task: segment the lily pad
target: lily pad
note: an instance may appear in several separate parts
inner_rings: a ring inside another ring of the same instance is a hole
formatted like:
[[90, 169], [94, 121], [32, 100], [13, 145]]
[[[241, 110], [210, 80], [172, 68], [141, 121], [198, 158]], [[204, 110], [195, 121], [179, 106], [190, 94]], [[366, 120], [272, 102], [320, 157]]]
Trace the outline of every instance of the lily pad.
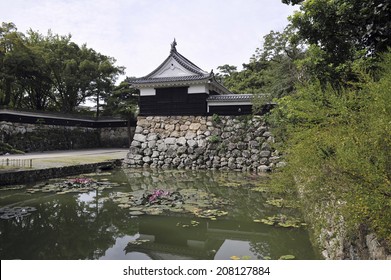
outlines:
[[270, 199], [266, 201], [267, 204], [277, 207], [281, 208], [282, 206], [283, 208], [283, 200], [282, 198], [280, 199]]
[[145, 214], [150, 215], [160, 215], [163, 211], [163, 210], [155, 208], [151, 208], [143, 210], [145, 211]]
[[[121, 207], [125, 208], [125, 205], [129, 205], [129, 210], [134, 211], [141, 211], [148, 215], [158, 215], [171, 212], [174, 213], [186, 213], [193, 214], [198, 217], [206, 218], [214, 220], [218, 217], [224, 216], [229, 213], [218, 208], [230, 204], [227, 200], [215, 197], [215, 195], [207, 192], [194, 189], [182, 189], [178, 191], [159, 189], [154, 190], [140, 190], [127, 193], [118, 192], [118, 193], [111, 195], [111, 199]], [[211, 208], [219, 207], [215, 209], [211, 209]]]
[[291, 260], [295, 259], [295, 256], [293, 255], [284, 255], [280, 257], [279, 260]]
[[128, 204], [119, 204], [118, 206], [121, 208], [125, 209], [130, 207], [130, 205]]
[[260, 220], [261, 222], [267, 225], [275, 226], [277, 225], [281, 227], [288, 228], [298, 228], [302, 225], [301, 220], [297, 218], [291, 217], [281, 214], [273, 216], [271, 216]]
[[131, 210], [130, 215], [135, 216], [137, 216], [144, 215], [144, 212], [138, 211], [132, 211]]
[[132, 207], [128, 209], [131, 211], [140, 211], [144, 209], [143, 207]]
[[168, 209], [172, 212], [176, 213], [180, 213], [184, 212], [184, 209], [182, 208], [177, 208], [176, 207]]
[[73, 193], [86, 193], [95, 190], [101, 191], [119, 184], [113, 184], [109, 182], [96, 181], [90, 178], [71, 178], [61, 181], [53, 181], [53, 179], [50, 183], [42, 184], [38, 184], [33, 187], [26, 190], [26, 192], [33, 194], [33, 193], [40, 192], [48, 193], [55, 192], [60, 194]]

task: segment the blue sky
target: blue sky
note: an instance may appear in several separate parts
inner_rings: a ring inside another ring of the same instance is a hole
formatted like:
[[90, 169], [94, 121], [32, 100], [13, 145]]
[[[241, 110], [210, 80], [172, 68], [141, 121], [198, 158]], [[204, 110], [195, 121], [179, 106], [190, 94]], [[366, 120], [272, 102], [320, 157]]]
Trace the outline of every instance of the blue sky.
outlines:
[[71, 32], [73, 40], [79, 44], [85, 43], [90, 47], [101, 53], [117, 59], [117, 65], [126, 66], [126, 75], [139, 77], [147, 74], [152, 71], [168, 56], [171, 43], [175, 37], [178, 44], [176, 50], [206, 71], [215, 70], [220, 65], [228, 64], [237, 66], [241, 68], [242, 63], [247, 62], [257, 47], [262, 47], [262, 37], [272, 30], [281, 31], [288, 23], [287, 18], [296, 8], [282, 4], [280, 0], [111, 0], [0, 0], [0, 21], [5, 22], [14, 22], [20, 31], [24, 32], [30, 28], [45, 34], [49, 28], [56, 34], [64, 35]]

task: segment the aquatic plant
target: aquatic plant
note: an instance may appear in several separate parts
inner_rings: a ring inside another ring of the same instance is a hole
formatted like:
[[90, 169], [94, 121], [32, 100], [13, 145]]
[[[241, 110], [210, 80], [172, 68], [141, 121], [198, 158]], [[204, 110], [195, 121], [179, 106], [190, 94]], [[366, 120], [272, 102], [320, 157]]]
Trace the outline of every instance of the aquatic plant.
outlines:
[[67, 179], [59, 182], [49, 183], [50, 182], [45, 183], [41, 183], [36, 185], [30, 188], [25, 191], [32, 194], [38, 192], [55, 193], [59, 194], [74, 193], [88, 192], [94, 190], [102, 190], [106, 189], [111, 188], [119, 184], [99, 181], [89, 178], [73, 178]]
[[295, 256], [293, 255], [284, 255], [280, 257], [279, 260], [291, 260], [295, 259]]
[[152, 204], [157, 202], [157, 201], [170, 196], [170, 192], [166, 192], [160, 189], [156, 190], [154, 190], [152, 194], [148, 195], [148, 202]]
[[170, 191], [159, 189], [157, 189], [152, 191], [142, 190], [126, 193], [118, 192], [112, 196], [113, 201], [121, 208], [131, 210], [130, 215], [140, 215], [144, 214], [149, 215], [156, 215], [174, 213], [187, 213], [195, 215], [196, 217], [214, 220], [220, 217], [228, 215], [228, 212], [221, 209], [230, 203], [227, 200], [215, 197], [213, 194], [194, 189], [184, 189], [177, 191]]
[[20, 218], [31, 215], [31, 212], [33, 212], [37, 210], [35, 207], [12, 207], [14, 208], [6, 207], [2, 207], [4, 208], [0, 208], [0, 219], [7, 220], [16, 218]]
[[267, 225], [276, 226], [287, 228], [298, 228], [301, 226], [307, 225], [306, 224], [302, 222], [299, 218], [291, 217], [281, 214], [277, 214], [279, 215], [270, 216], [263, 219], [257, 219], [253, 220], [254, 222], [259, 223], [263, 223]]

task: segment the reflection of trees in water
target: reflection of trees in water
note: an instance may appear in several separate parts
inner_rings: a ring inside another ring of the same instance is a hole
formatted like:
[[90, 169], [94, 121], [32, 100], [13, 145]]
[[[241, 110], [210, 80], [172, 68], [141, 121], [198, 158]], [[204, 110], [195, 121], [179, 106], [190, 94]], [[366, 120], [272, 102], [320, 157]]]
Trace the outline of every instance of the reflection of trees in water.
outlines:
[[[168, 214], [172, 217], [158, 217], [144, 216], [137, 219], [130, 219], [129, 210], [119, 208], [117, 204], [106, 198], [109, 191], [79, 195], [75, 194], [57, 195], [38, 194], [34, 196], [36, 204], [27, 206], [34, 206], [39, 210], [21, 220], [0, 221], [0, 259], [97, 259], [103, 256], [109, 247], [113, 247], [117, 238], [138, 233], [156, 236], [154, 242], [145, 243], [149, 253], [169, 247], [176, 253], [204, 259], [212, 258], [225, 239], [242, 240], [250, 240], [251, 252], [260, 259], [270, 256], [274, 259], [287, 254], [312, 258], [311, 247], [306, 232], [301, 230], [278, 229], [251, 221], [275, 214], [276, 208], [265, 206], [265, 195], [251, 191], [250, 186], [251, 181], [246, 174], [233, 172], [225, 173], [209, 171], [145, 171], [125, 170], [116, 180], [120, 183], [127, 180], [127, 185], [116, 187], [112, 192], [125, 192], [142, 189], [146, 190], [161, 189], [167, 190], [191, 188], [195, 188], [232, 201], [229, 207], [230, 216], [217, 221], [200, 220], [200, 225], [190, 232], [189, 229], [176, 226], [178, 222], [189, 223], [194, 217], [180, 217], [180, 214]], [[225, 182], [244, 182], [242, 187], [217, 187]], [[195, 247], [189, 248], [187, 240], [202, 241], [190, 243], [196, 246], [203, 244], [202, 248]], [[211, 233], [211, 229], [218, 230]]]
[[257, 258], [258, 259], [263, 259], [266, 257], [270, 256], [270, 245], [268, 242], [259, 240], [261, 241], [251, 241], [250, 244], [250, 250]]
[[51, 197], [34, 205], [38, 210], [31, 215], [19, 220], [14, 219], [0, 222], [0, 232], [1, 248], [0, 255], [2, 259], [95, 259], [101, 257], [109, 247], [113, 246], [117, 237], [127, 234], [133, 234], [137, 233], [137, 224], [126, 216], [117, 206], [110, 201], [100, 202], [93, 200], [89, 202], [83, 202], [76, 199], [76, 195], [64, 195], [55, 198]]
[[251, 240], [250, 245], [250, 251], [254, 254], [260, 259], [264, 259], [264, 257], [271, 257], [271, 259], [278, 259], [284, 255], [293, 255], [299, 259], [314, 259], [315, 255], [311, 249], [312, 247], [310, 243], [308, 235], [306, 231], [302, 229], [292, 229], [276, 228], [269, 226], [270, 228], [266, 237], [261, 239]]

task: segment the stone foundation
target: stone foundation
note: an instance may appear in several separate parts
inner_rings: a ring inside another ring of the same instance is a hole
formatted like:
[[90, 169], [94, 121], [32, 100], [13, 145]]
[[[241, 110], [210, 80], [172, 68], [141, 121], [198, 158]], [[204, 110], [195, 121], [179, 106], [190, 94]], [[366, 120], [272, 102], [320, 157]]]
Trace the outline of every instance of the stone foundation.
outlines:
[[266, 172], [279, 165], [283, 165], [276, 151], [272, 149], [271, 144], [274, 140], [263, 118], [259, 116], [216, 116], [171, 116], [139, 117], [133, 140], [125, 164], [131, 167], [138, 167], [192, 169], [209, 169], [232, 170]]

